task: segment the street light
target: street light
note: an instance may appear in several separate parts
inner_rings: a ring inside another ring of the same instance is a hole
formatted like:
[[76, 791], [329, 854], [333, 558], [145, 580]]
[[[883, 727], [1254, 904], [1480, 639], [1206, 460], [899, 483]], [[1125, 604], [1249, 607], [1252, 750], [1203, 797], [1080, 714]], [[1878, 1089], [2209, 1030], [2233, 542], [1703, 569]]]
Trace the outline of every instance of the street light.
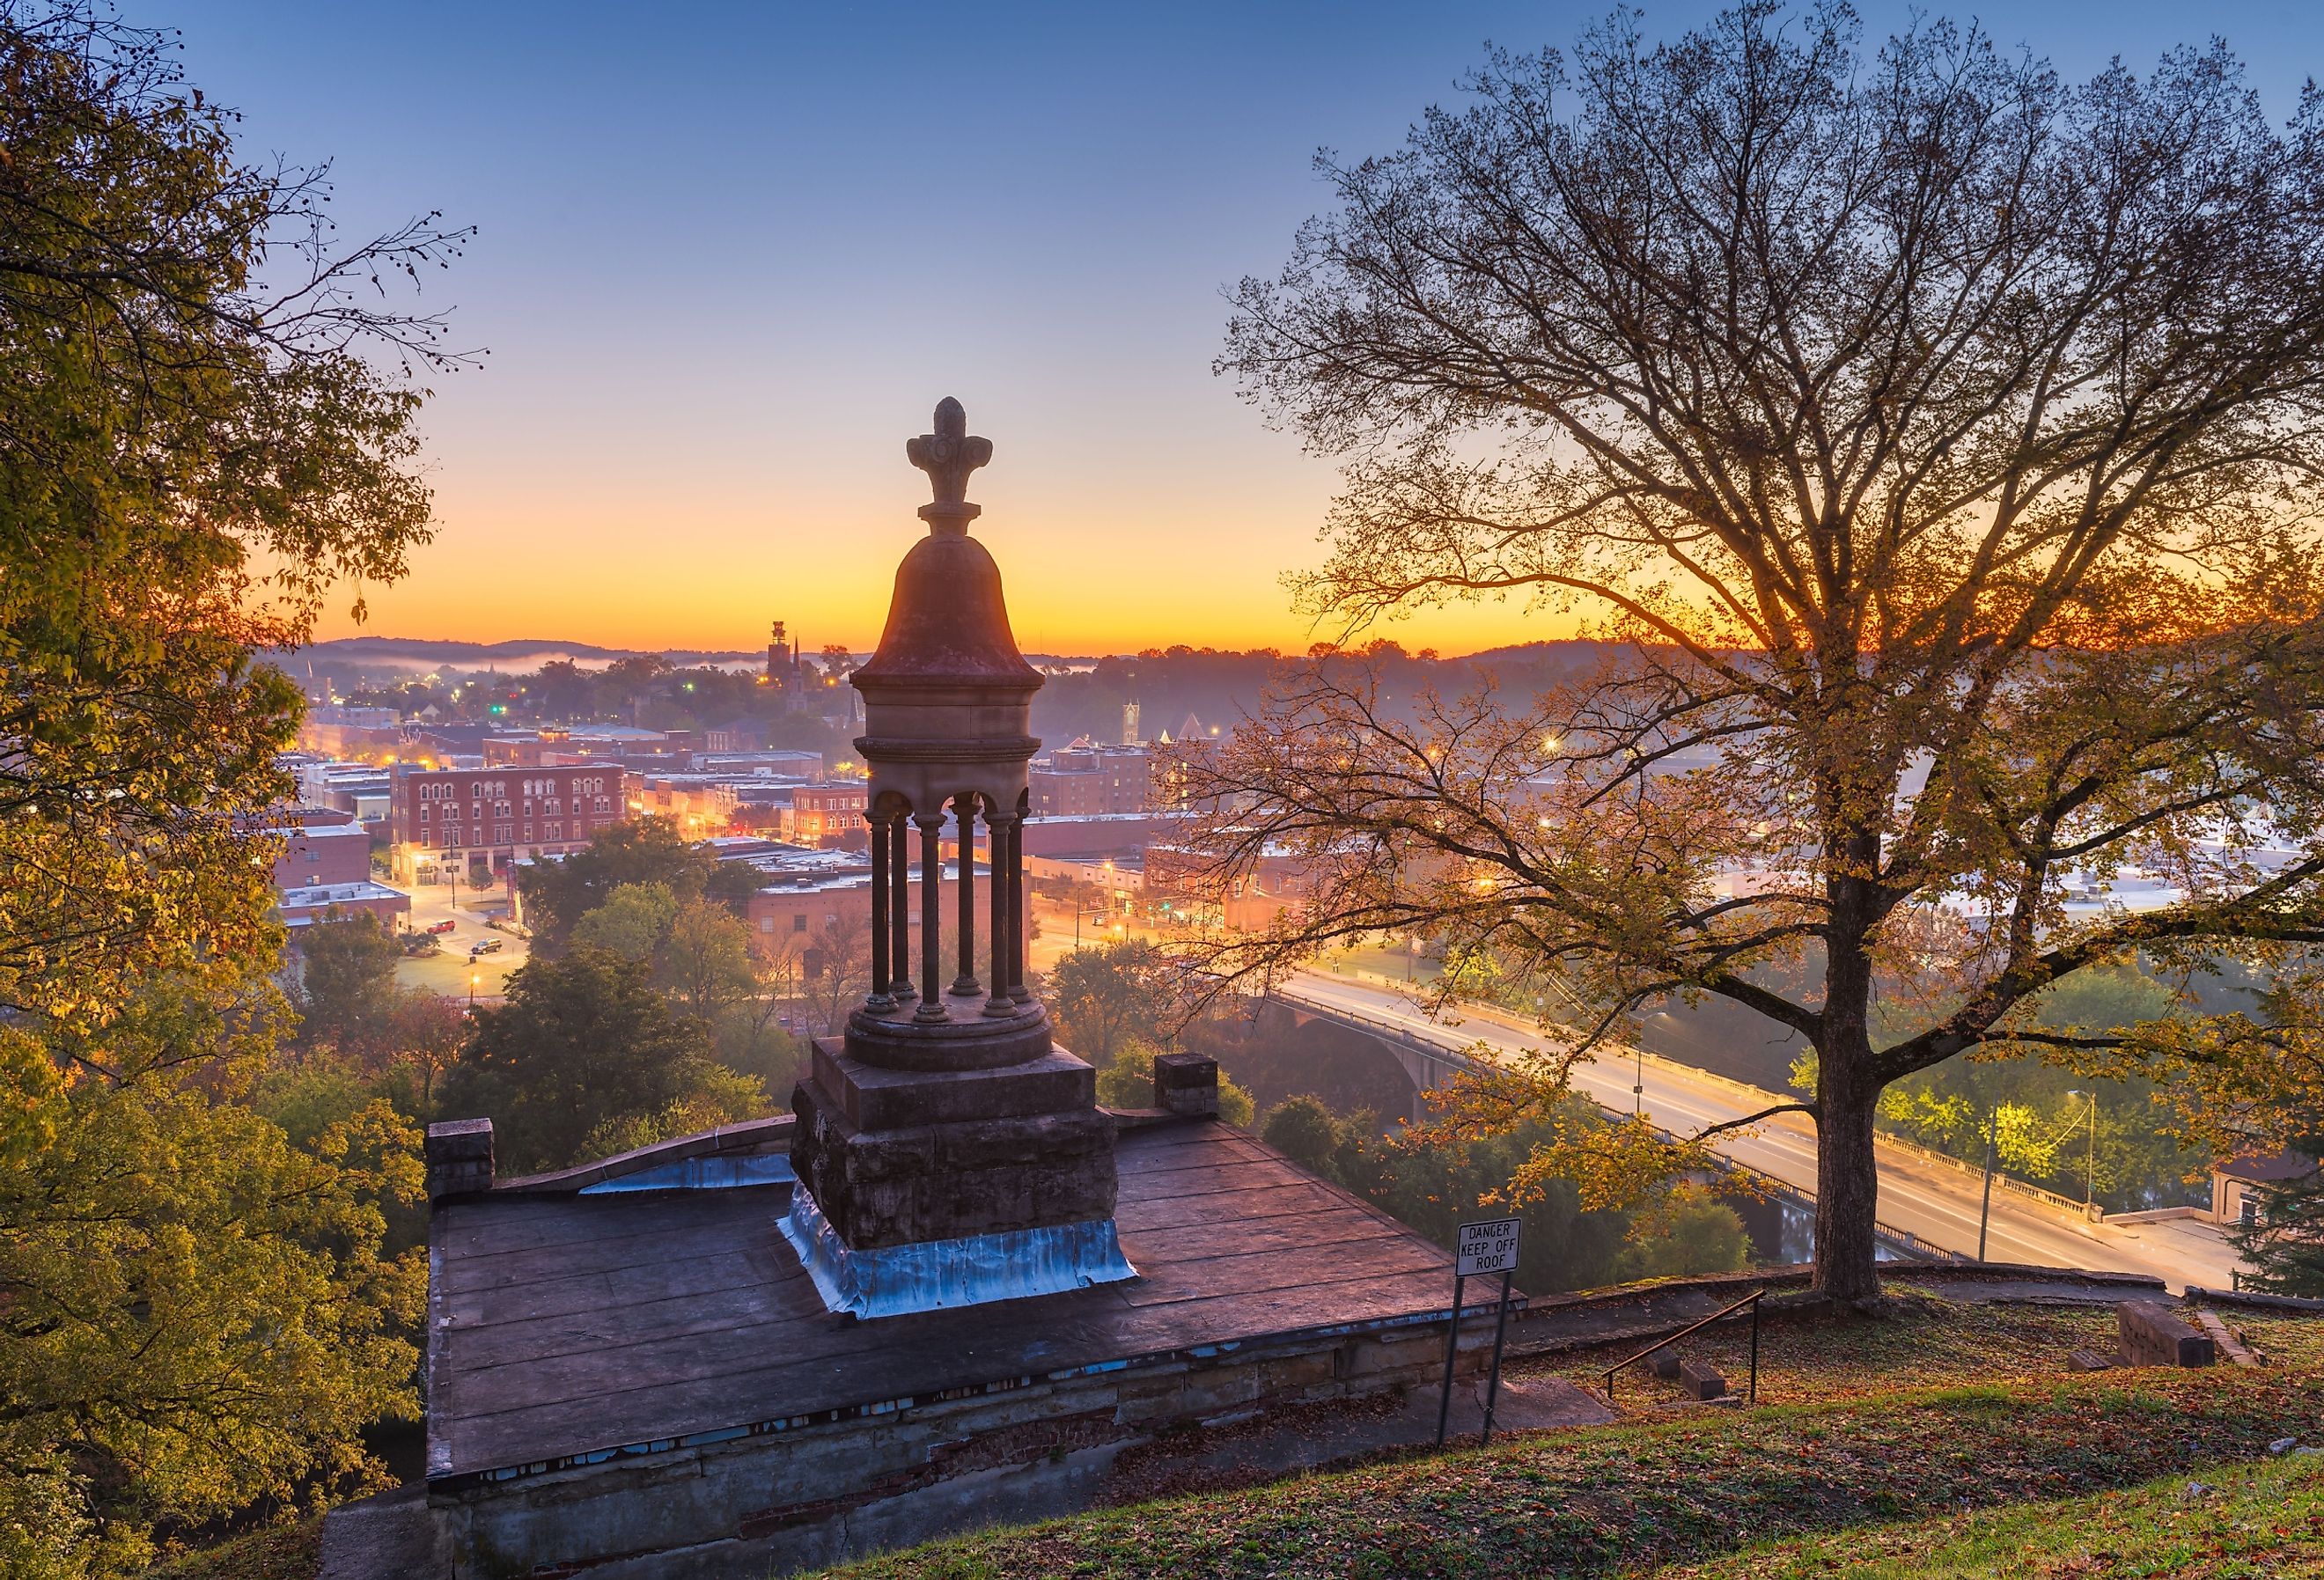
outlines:
[[480, 973], [472, 971], [469, 984], [468, 1009], [472, 1013], [475, 1004], [475, 990], [480, 981]]
[[2098, 1098], [2094, 1090], [2086, 1093], [2079, 1090], [2071, 1090], [2066, 1095], [2072, 1098], [2087, 1098], [2089, 1104], [2089, 1127], [2086, 1155], [2086, 1213], [2094, 1204], [2094, 1163], [2096, 1123], [2098, 1115]]

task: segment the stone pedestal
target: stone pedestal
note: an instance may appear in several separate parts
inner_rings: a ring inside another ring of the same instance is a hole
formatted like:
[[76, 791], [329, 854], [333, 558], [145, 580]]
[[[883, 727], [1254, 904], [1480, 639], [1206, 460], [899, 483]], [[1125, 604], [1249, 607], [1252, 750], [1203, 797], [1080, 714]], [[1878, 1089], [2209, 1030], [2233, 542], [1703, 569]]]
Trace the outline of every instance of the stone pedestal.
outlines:
[[842, 1040], [817, 1039], [809, 1075], [792, 1095], [798, 1122], [790, 1156], [799, 1184], [782, 1227], [831, 1308], [871, 1317], [1049, 1293], [1135, 1276], [1120, 1249], [1112, 1220], [1117, 1191], [1114, 1119], [1096, 1106], [1093, 1067], [1051, 1044], [1045, 1012], [1036, 1003], [1004, 1020], [985, 1016], [982, 1000], [949, 999], [947, 1021], [933, 1025], [903, 1008], [888, 1014], [858, 1012]]
[[[936, 408], [934, 430], [908, 441], [908, 457], [929, 475], [936, 498], [918, 513], [931, 532], [904, 556], [878, 651], [849, 678], [864, 699], [866, 733], [855, 742], [868, 772], [872, 901], [871, 991], [837, 1042], [817, 1042], [810, 1073], [792, 1098], [799, 1122], [791, 1160], [798, 1182], [781, 1227], [828, 1307], [861, 1317], [888, 1316], [1051, 1293], [1135, 1276], [1116, 1239], [1115, 1120], [1096, 1107], [1093, 1071], [1052, 1044], [1047, 1015], [1027, 984], [1021, 825], [1028, 813], [1027, 764], [1040, 743], [1029, 734], [1031, 699], [1043, 679], [1017, 650], [995, 562], [967, 530], [981, 510], [964, 497], [968, 476], [991, 459], [991, 443], [968, 433], [960, 402], [947, 398]], [[981, 820], [988, 855], [984, 921], [979, 921], [975, 829]], [[944, 896], [949, 827], [957, 892], [949, 941]], [[910, 918], [917, 864], [918, 962]]]
[[816, 1042], [811, 1076], [793, 1095], [799, 1127], [792, 1155], [793, 1169], [829, 1223], [853, 1249], [872, 1249], [1109, 1218], [1116, 1197], [1113, 1120], [1095, 1106], [1093, 1069], [1083, 1060], [1050, 1047], [1043, 1023], [1038, 1058], [996, 1067], [935, 1070], [888, 1068], [862, 1058], [869, 1040], [852, 1027], [845, 1043]]

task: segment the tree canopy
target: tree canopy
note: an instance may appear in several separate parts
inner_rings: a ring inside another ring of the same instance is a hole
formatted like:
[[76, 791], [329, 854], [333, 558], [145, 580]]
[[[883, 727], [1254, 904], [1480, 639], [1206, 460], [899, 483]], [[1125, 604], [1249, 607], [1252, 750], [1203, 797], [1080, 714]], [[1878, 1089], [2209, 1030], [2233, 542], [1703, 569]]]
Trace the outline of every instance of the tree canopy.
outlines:
[[[724, 1070], [711, 1060], [709, 1030], [701, 1020], [675, 1012], [652, 985], [650, 963], [579, 947], [559, 958], [534, 958], [510, 976], [503, 1005], [476, 1011], [475, 1033], [444, 1081], [444, 1112], [493, 1118], [499, 1155], [516, 1172], [559, 1168], [620, 1147], [618, 1137], [633, 1144], [766, 1112], [770, 1105], [758, 1081]], [[651, 1123], [675, 1110], [674, 1128]]]
[[598, 832], [587, 846], [556, 862], [533, 863], [522, 870], [519, 878], [535, 953], [554, 954], [562, 948], [581, 918], [605, 906], [624, 885], [644, 889], [659, 886], [675, 901], [700, 897], [712, 882], [717, 864], [706, 853], [685, 840], [671, 819], [650, 817], [612, 826]]
[[[129, 26], [103, 4], [0, 0], [0, 1571], [43, 1579], [142, 1570], [158, 1523], [186, 1529], [267, 1500], [281, 1506], [377, 1482], [364, 1428], [410, 1414], [424, 1258], [390, 1251], [388, 1222], [419, 1194], [418, 1136], [384, 1102], [361, 1101], [294, 1137], [247, 1101], [279, 1056], [289, 1017], [268, 976], [280, 965], [265, 814], [291, 787], [274, 762], [296, 726], [298, 694], [257, 652], [300, 641], [334, 583], [392, 577], [429, 525], [414, 426], [427, 376], [456, 367], [438, 318], [405, 311], [396, 292], [456, 254], [460, 236], [429, 215], [365, 243], [342, 244], [325, 217], [326, 171], [250, 160], [236, 147], [235, 116], [178, 77], [173, 35]], [[339, 985], [365, 992], [377, 975], [347, 954]]]
[[410, 283], [456, 254], [461, 236], [429, 215], [359, 245], [340, 244], [325, 216], [327, 171], [247, 161], [235, 144], [233, 115], [178, 79], [171, 40], [74, 1], [6, 0], [0, 14], [0, 1006], [101, 1021], [137, 974], [247, 957], [268, 930], [268, 872], [247, 848], [252, 819], [289, 789], [272, 762], [295, 730], [297, 693], [253, 651], [300, 641], [333, 581], [392, 578], [429, 529], [428, 495], [416, 468], [417, 374], [455, 368], [439, 319], [399, 310], [377, 286], [392, 276]]
[[[2324, 929], [2324, 661], [2315, 487], [2324, 436], [2324, 93], [2272, 125], [2225, 45], [2173, 50], [2144, 73], [2116, 63], [2080, 84], [1968, 27], [1925, 17], [1871, 49], [1845, 6], [1749, 0], [1683, 38], [1655, 44], [1623, 11], [1563, 52], [1489, 57], [1464, 107], [1430, 110], [1395, 153], [1323, 166], [1336, 208], [1304, 228], [1281, 275], [1242, 283], [1222, 368], [1317, 450], [1349, 457], [1326, 566], [1302, 584], [1307, 606], [1346, 630], [1442, 600], [1518, 597], [1617, 642], [1601, 672], [1526, 698], [1479, 690], [1391, 713], [1365, 663], [1329, 654], [1284, 682], [1258, 724], [1185, 766], [1224, 879], [1286, 846], [1308, 856], [1320, 885], [1307, 910], [1257, 945], [1213, 951], [1215, 969], [1259, 972], [1337, 938], [1419, 928], [1558, 980], [1588, 1011], [1576, 1038], [1558, 1039], [1537, 1092], [1634, 1009], [1665, 994], [1723, 996], [1797, 1034], [1817, 1050], [1818, 1282], [1844, 1298], [1875, 1293], [1873, 1114], [1885, 1085], [1960, 1053], [2024, 1047], [2089, 1066], [2166, 1065], [2212, 1134], [2271, 1124], [2270, 1095], [2318, 1076], [2313, 1014], [2197, 1016], [2153, 1027], [2043, 1030], [2030, 1006], [2051, 984], [2138, 952], [2171, 969], [2236, 955], [2297, 987]], [[2134, 873], [2172, 884], [2172, 901], [2135, 911], [2080, 897]], [[1875, 999], [1913, 1023], [1877, 1039]]]

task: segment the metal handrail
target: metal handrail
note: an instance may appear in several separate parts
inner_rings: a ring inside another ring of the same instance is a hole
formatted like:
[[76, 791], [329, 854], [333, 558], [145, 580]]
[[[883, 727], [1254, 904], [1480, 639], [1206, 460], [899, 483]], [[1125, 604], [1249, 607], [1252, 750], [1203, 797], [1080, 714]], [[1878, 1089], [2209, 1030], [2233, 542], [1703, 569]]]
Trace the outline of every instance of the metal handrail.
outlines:
[[1669, 1335], [1609, 1368], [1604, 1374], [1608, 1401], [1612, 1402], [1615, 1377], [1618, 1372], [1748, 1305], [1752, 1309], [1750, 1377], [1748, 1395], [1749, 1402], [1756, 1403], [1759, 1346], [1759, 1303], [1769, 1291], [1765, 1287]]

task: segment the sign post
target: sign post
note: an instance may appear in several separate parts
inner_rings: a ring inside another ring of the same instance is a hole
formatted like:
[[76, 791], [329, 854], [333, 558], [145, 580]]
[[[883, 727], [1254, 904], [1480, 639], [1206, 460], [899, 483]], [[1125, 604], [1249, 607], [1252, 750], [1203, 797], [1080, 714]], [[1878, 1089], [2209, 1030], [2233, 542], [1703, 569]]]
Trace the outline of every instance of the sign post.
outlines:
[[1515, 1217], [1460, 1224], [1456, 1241], [1454, 1299], [1448, 1336], [1436, 1445], [1441, 1450], [1446, 1436], [1466, 1279], [1498, 1275], [1501, 1281], [1491, 1367], [1484, 1405], [1480, 1446], [1489, 1442], [1496, 1403], [1513, 1276], [1519, 1254], [1520, 1221]]

